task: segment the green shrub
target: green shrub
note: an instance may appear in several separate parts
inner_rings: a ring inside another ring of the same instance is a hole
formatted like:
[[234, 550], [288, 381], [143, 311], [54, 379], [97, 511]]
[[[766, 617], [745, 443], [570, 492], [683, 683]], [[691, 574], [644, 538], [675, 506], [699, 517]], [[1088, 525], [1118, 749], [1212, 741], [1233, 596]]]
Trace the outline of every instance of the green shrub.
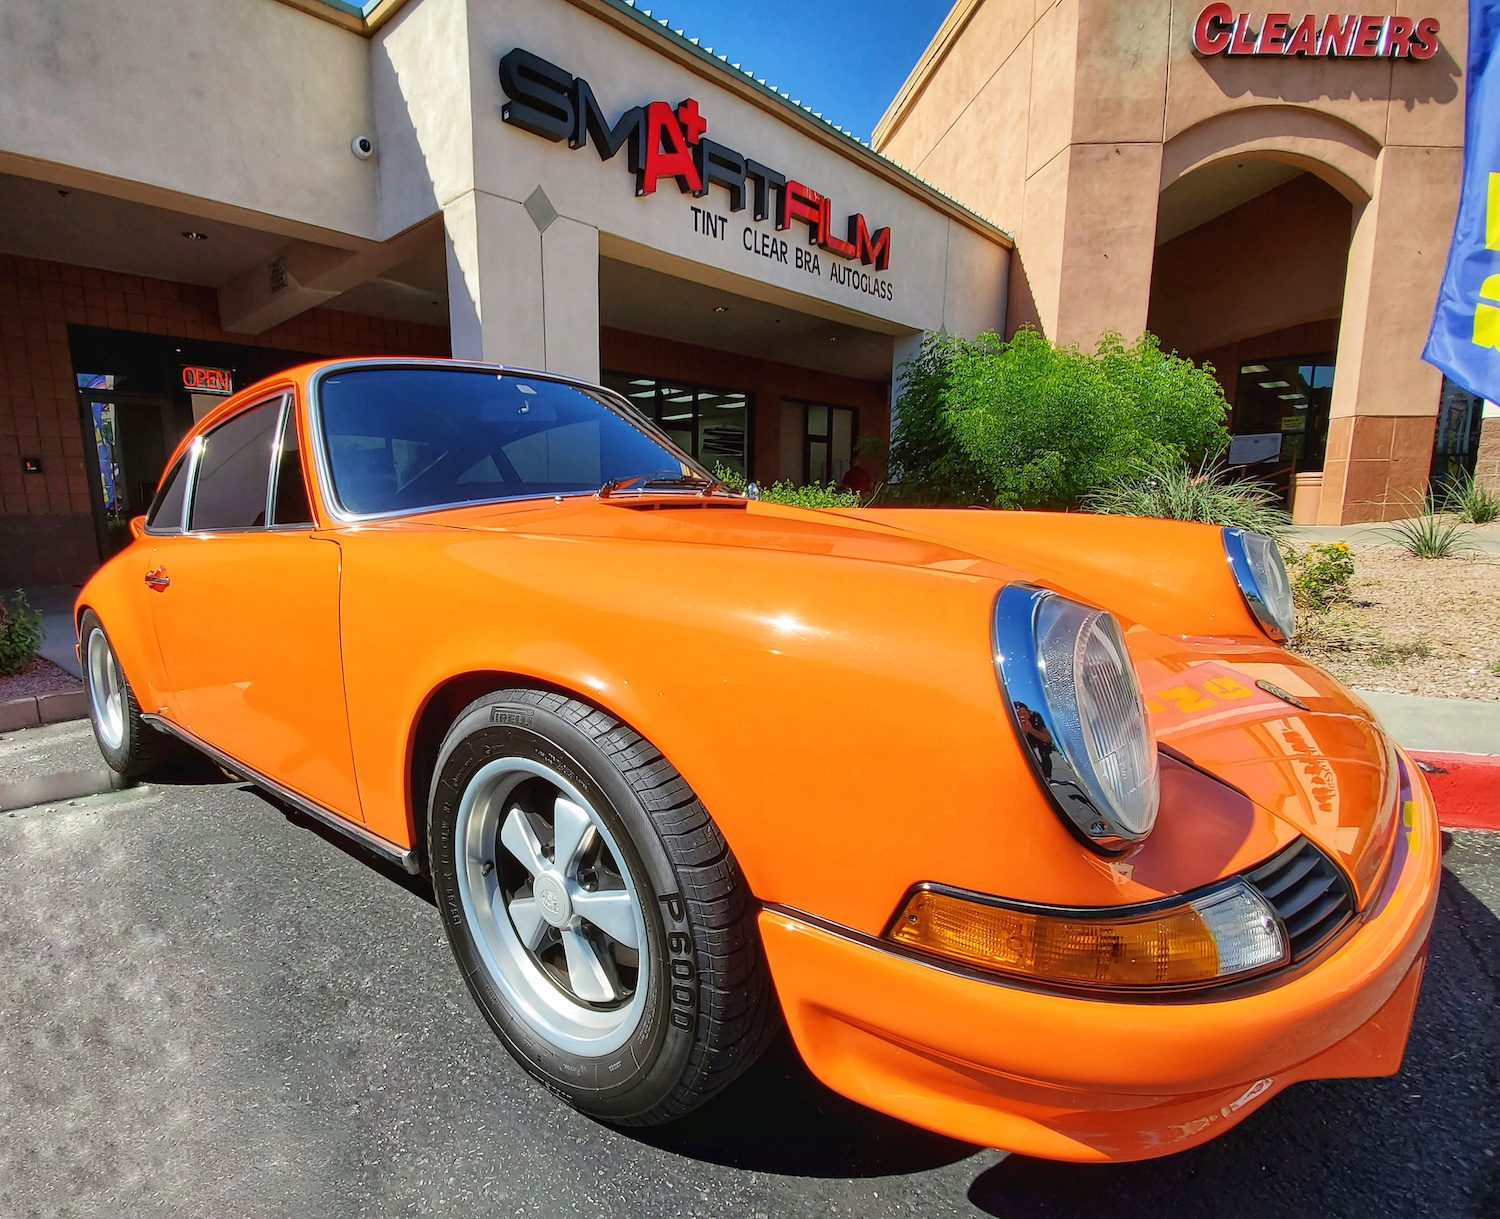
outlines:
[[44, 634], [41, 615], [30, 607], [23, 592], [17, 589], [9, 611], [0, 598], [0, 675], [8, 676], [20, 672], [34, 659]]
[[1180, 459], [1168, 459], [1136, 464], [1126, 475], [1089, 492], [1082, 503], [1087, 510], [1099, 513], [1201, 522], [1255, 531], [1279, 538], [1291, 522], [1272, 489], [1259, 482], [1226, 478], [1222, 468], [1208, 464], [1195, 469]]
[[[785, 480], [779, 480], [773, 484], [759, 487], [759, 499], [805, 508], [851, 508], [860, 506], [860, 498], [856, 493], [839, 489], [834, 483], [798, 485]], [[736, 469], [717, 463], [714, 473], [727, 488], [739, 494], [745, 493], [747, 485], [745, 477]]]
[[1500, 492], [1478, 482], [1473, 473], [1464, 473], [1453, 478], [1446, 487], [1442, 501], [1443, 510], [1458, 516], [1461, 521], [1471, 524], [1485, 524], [1500, 520]]
[[1338, 604], [1347, 603], [1355, 570], [1354, 558], [1346, 542], [1314, 543], [1303, 549], [1285, 548], [1283, 552], [1288, 570], [1295, 606], [1302, 613], [1323, 614]]
[[1096, 353], [1054, 344], [1036, 330], [1024, 327], [1007, 343], [991, 332], [969, 342], [946, 334], [928, 336], [920, 352], [899, 371], [897, 411], [890, 448], [890, 477], [904, 499], [920, 502], [991, 504], [1004, 507], [1073, 506], [1090, 492], [1125, 479], [1137, 467], [1174, 459], [1197, 465], [1216, 459], [1228, 444], [1226, 400], [1210, 368], [1162, 351], [1158, 340], [1149, 334], [1127, 347], [1117, 334], [1105, 335]]
[[1449, 517], [1439, 515], [1435, 504], [1429, 499], [1423, 515], [1393, 524], [1386, 535], [1413, 557], [1438, 559], [1451, 557], [1470, 547], [1463, 537], [1469, 531], [1462, 523]]

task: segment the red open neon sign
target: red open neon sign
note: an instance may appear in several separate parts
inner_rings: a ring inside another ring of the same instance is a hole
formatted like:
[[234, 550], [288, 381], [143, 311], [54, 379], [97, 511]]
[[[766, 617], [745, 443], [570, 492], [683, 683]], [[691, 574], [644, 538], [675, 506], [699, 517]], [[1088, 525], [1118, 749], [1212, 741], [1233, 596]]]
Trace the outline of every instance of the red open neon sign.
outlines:
[[224, 395], [233, 394], [232, 371], [228, 369], [205, 366], [188, 365], [181, 368], [181, 381], [183, 388], [191, 392]]

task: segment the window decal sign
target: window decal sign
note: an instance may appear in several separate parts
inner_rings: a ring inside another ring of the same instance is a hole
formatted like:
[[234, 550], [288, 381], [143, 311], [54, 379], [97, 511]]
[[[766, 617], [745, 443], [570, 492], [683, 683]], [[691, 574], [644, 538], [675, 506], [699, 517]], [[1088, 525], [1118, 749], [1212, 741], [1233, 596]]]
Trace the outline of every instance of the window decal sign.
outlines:
[[1294, 56], [1299, 57], [1429, 59], [1437, 52], [1440, 24], [1437, 18], [1399, 15], [1378, 15], [1269, 12], [1257, 19], [1224, 3], [1211, 3], [1202, 9], [1193, 25], [1193, 48], [1200, 56]]
[[653, 195], [664, 180], [674, 181], [682, 193], [703, 199], [714, 186], [723, 190], [734, 213], [750, 207], [756, 221], [771, 220], [777, 230], [787, 230], [796, 223], [807, 227], [809, 243], [838, 258], [886, 271], [891, 263], [891, 229], [872, 229], [858, 211], [837, 222], [833, 202], [814, 188], [707, 137], [708, 122], [692, 97], [674, 105], [662, 100], [631, 108], [610, 123], [588, 81], [522, 48], [514, 48], [499, 60], [499, 78], [509, 101], [501, 108], [502, 121], [554, 142], [565, 142], [574, 150], [591, 142], [601, 160], [611, 160], [624, 150], [626, 163], [636, 179], [636, 196]]
[[188, 365], [181, 368], [181, 386], [190, 392], [228, 396], [233, 393], [232, 369], [206, 366]]

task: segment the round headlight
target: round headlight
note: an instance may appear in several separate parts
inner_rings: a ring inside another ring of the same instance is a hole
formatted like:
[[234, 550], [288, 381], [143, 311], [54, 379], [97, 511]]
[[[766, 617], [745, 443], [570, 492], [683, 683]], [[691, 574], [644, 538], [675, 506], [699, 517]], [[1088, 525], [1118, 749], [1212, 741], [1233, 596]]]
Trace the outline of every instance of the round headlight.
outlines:
[[1249, 609], [1267, 635], [1276, 642], [1285, 642], [1292, 638], [1296, 626], [1290, 580], [1277, 543], [1264, 534], [1226, 527], [1222, 532], [1223, 545], [1236, 582]]
[[1157, 749], [1135, 673], [1117, 620], [1110, 614], [1039, 588], [1020, 584], [1007, 586], [997, 599], [994, 624], [995, 664], [1021, 740], [1064, 822], [1088, 844], [1104, 853], [1119, 854], [1144, 838], [1154, 825], [1159, 797]]

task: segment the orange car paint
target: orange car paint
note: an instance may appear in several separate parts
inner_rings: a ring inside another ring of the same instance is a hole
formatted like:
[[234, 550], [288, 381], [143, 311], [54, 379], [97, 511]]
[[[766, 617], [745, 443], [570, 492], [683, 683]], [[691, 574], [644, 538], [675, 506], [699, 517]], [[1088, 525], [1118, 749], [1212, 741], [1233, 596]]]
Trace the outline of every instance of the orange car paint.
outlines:
[[[765, 911], [761, 923], [780, 998], [811, 1068], [840, 1091], [952, 1135], [1068, 1158], [1131, 1158], [1186, 1146], [1245, 1113], [1291, 1079], [1331, 1073], [1316, 1064], [1374, 1020], [1371, 1072], [1395, 1069], [1415, 983], [1436, 886], [1435, 831], [1420, 839], [1393, 895], [1381, 889], [1398, 836], [1396, 752], [1363, 703], [1318, 668], [1266, 641], [1237, 592], [1214, 527], [1074, 515], [924, 510], [809, 512], [766, 503], [577, 497], [478, 505], [349, 524], [333, 517], [311, 470], [305, 471], [316, 528], [216, 536], [141, 536], [99, 570], [77, 602], [98, 612], [142, 704], [287, 787], [399, 847], [419, 846], [426, 776], [413, 773], [421, 717], [444, 685], [477, 674], [558, 687], [611, 711], [661, 748], [711, 810]], [[1374, 919], [1313, 972], [1245, 999], [1149, 1006], [1063, 998], [954, 976], [843, 937], [878, 936], [913, 883], [929, 880], [1008, 898], [1085, 907], [1137, 902], [1180, 892], [1259, 863], [1301, 833], [1345, 867]], [[1050, 807], [1017, 743], [990, 661], [991, 614], [999, 587], [1024, 579], [1112, 609], [1123, 623], [1161, 741], [1185, 761], [1166, 761], [1157, 829], [1130, 859], [1113, 863], [1082, 849]], [[294, 394], [304, 455], [313, 449], [304, 408], [313, 364], [240, 392], [185, 438], [277, 392]], [[1174, 1141], [1161, 1134], [1166, 1119], [1210, 1123]], [[172, 576], [165, 592], [143, 584], [152, 567]], [[1258, 679], [1292, 694], [1304, 710], [1257, 686]], [[1235, 1100], [1265, 1075], [1275, 1077], [1256, 1096]]]

